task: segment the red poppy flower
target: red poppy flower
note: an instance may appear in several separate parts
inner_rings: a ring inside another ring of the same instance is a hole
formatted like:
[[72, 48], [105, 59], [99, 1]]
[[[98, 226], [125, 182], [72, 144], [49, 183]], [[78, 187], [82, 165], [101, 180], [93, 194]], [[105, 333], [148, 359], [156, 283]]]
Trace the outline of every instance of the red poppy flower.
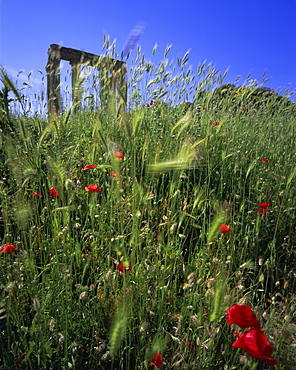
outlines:
[[150, 106], [154, 104], [154, 101], [152, 100], [150, 100], [149, 104]]
[[214, 126], [218, 126], [220, 123], [220, 121], [216, 121], [214, 124]]
[[228, 225], [222, 224], [220, 227], [220, 232], [225, 234], [230, 231], [230, 227]]
[[82, 169], [84, 170], [88, 169], [92, 169], [92, 168], [96, 169], [98, 167], [91, 165], [87, 165]]
[[265, 209], [261, 207], [260, 206], [258, 213], [257, 211], [257, 215], [267, 214], [265, 213], [269, 212], [269, 209]]
[[245, 106], [242, 106], [241, 109], [245, 109]]
[[264, 163], [268, 163], [269, 161], [269, 159], [267, 158], [262, 158], [262, 162]]
[[110, 175], [113, 177], [117, 177], [117, 174], [114, 172], [110, 172]]
[[161, 367], [163, 363], [162, 358], [162, 356], [159, 351], [151, 360], [150, 362], [150, 366], [153, 366], [153, 364], [155, 368], [159, 368]]
[[121, 262], [117, 265], [116, 269], [122, 273], [127, 273], [125, 272], [130, 271], [132, 270], [132, 266], [128, 263], [130, 262]]
[[20, 357], [20, 361], [23, 361], [25, 357], [25, 355], [24, 354], [20, 354], [19, 359]]
[[39, 197], [40, 195], [40, 193], [38, 192], [34, 192], [33, 195], [35, 197]]
[[193, 341], [192, 340], [188, 340], [187, 345], [188, 349], [192, 354], [196, 354], [196, 347]]
[[95, 106], [94, 109], [97, 110], [99, 109], [99, 106]]
[[240, 335], [236, 332], [237, 340], [231, 345], [235, 348], [241, 348], [250, 356], [257, 359], [264, 359], [268, 365], [273, 366], [278, 362], [270, 356], [273, 352], [273, 348], [267, 339], [263, 331], [258, 327], [253, 328], [249, 329], [244, 332]]
[[228, 309], [226, 313], [227, 323], [230, 324], [235, 324], [241, 327], [242, 328], [252, 327], [256, 327], [260, 328], [260, 325], [258, 320], [256, 316], [248, 305], [234, 305]]
[[122, 160], [123, 158], [123, 153], [121, 152], [115, 152], [114, 154], [115, 158], [119, 159], [117, 160]]
[[56, 190], [56, 187], [54, 187], [50, 190], [49, 191], [49, 192], [52, 197], [58, 197], [59, 195]]
[[0, 251], [3, 253], [5, 253], [9, 254], [16, 251], [19, 248], [17, 248], [11, 243], [7, 243], [5, 244], [0, 247]]
[[21, 368], [21, 362], [24, 360], [25, 356], [24, 354], [20, 354], [19, 358], [19, 362], [15, 364], [15, 368], [16, 370], [20, 370]]
[[294, 231], [293, 234], [296, 235], [296, 231]]
[[206, 106], [202, 106], [203, 111], [205, 108], [206, 110]]
[[85, 186], [85, 190], [90, 192], [91, 193], [100, 192], [100, 190], [98, 186], [94, 184], [89, 184], [86, 188]]
[[266, 209], [270, 204], [271, 203], [264, 202], [263, 203], [259, 203], [260, 207], [264, 209]]

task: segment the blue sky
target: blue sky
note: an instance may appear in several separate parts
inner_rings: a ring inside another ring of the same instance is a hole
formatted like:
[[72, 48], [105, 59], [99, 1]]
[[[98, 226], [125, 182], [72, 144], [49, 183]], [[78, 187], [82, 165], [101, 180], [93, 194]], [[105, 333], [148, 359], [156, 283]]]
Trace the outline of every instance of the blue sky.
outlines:
[[39, 69], [44, 73], [49, 45], [53, 43], [97, 54], [101, 53], [104, 35], [109, 35], [112, 42], [116, 38], [117, 52], [121, 52], [133, 27], [137, 24], [145, 24], [145, 29], [138, 42], [147, 58], [151, 58], [152, 48], [157, 41], [159, 51], [156, 55], [155, 62], [162, 58], [166, 45], [173, 44], [169, 57], [174, 58], [181, 57], [190, 48], [190, 64], [194, 70], [205, 60], [212, 63], [217, 69], [223, 72], [230, 67], [225, 83], [234, 82], [237, 76], [242, 76], [240, 80], [242, 84], [249, 73], [261, 83], [264, 70], [268, 79], [266, 86], [275, 89], [296, 89], [296, 43], [295, 36], [296, 0], [213, 0], [209, 1], [199, 0], [160, 0], [156, 1], [128, 0], [90, 0], [86, 1], [76, 0], [0, 0], [0, 67], [4, 67], [12, 78], [20, 71], [24, 69], [24, 75], [33, 70], [37, 83], [40, 79]]

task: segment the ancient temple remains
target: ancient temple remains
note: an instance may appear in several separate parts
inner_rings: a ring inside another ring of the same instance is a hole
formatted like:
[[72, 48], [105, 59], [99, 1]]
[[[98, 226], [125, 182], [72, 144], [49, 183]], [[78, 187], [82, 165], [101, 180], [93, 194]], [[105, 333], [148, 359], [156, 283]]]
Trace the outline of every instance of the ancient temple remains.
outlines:
[[97, 68], [99, 70], [100, 86], [100, 99], [102, 108], [108, 104], [110, 96], [115, 96], [116, 92], [126, 102], [127, 87], [125, 77], [126, 79], [126, 63], [118, 60], [107, 57], [104, 57], [74, 49], [60, 46], [55, 44], [51, 44], [48, 53], [48, 60], [46, 68], [47, 76], [48, 114], [59, 114], [62, 108], [60, 85], [60, 61], [65, 60], [70, 62], [72, 75], [72, 107], [77, 110], [81, 102], [81, 90], [78, 82], [81, 63], [83, 64]]

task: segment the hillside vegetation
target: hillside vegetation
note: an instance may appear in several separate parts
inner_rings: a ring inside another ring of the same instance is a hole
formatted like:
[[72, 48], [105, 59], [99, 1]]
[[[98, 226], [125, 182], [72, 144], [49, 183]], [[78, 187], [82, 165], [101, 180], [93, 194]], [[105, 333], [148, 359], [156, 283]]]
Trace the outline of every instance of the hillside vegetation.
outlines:
[[[0, 369], [147, 369], [161, 366], [168, 369], [266, 369], [271, 367], [264, 361], [231, 346], [236, 339], [235, 331], [243, 332], [236, 326], [226, 324], [226, 310], [237, 304], [250, 306], [260, 322], [261, 327], [274, 350], [272, 356], [277, 362], [275, 369], [295, 369], [296, 323], [295, 319], [296, 171], [296, 127], [295, 104], [274, 92], [251, 84], [239, 88], [233, 85], [212, 86], [214, 74], [211, 70], [198, 80], [191, 103], [182, 92], [178, 103], [169, 100], [173, 91], [164, 94], [170, 80], [164, 70], [157, 81], [147, 81], [143, 94], [130, 82], [130, 101], [126, 111], [121, 108], [127, 102], [119, 101], [117, 110], [110, 104], [104, 107], [86, 107], [74, 115], [70, 110], [57, 117], [45, 119], [37, 115], [11, 113], [4, 87], [1, 94], [0, 189], [1, 208], [0, 299]], [[13, 93], [13, 99], [23, 100], [20, 92], [13, 88], [3, 71], [4, 86]], [[188, 83], [184, 67], [175, 91], [180, 91]]]

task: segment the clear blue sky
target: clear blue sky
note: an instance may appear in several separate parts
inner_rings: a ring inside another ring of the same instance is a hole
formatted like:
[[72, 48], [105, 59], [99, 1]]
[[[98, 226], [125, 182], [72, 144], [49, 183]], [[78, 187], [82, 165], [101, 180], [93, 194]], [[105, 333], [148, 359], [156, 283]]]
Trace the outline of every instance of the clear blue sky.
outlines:
[[182, 56], [190, 48], [190, 63], [194, 70], [206, 59], [220, 71], [230, 70], [225, 82], [235, 82], [236, 76], [242, 76], [242, 83], [251, 71], [253, 78], [262, 81], [262, 74], [266, 70], [266, 77], [271, 79], [266, 83], [266, 87], [296, 90], [296, 0], [160, 0], [156, 1], [128, 0], [0, 0], [0, 64], [12, 76], [22, 69], [27, 73], [33, 70], [38, 77], [37, 69], [45, 72], [48, 46], [53, 43], [97, 54], [101, 53], [104, 35], [110, 35], [111, 41], [116, 39], [117, 51], [121, 52], [133, 27], [139, 22], [145, 23], [146, 27], [138, 42], [147, 57], [151, 59], [151, 52], [155, 43], [159, 44], [160, 58], [167, 44], [174, 44], [168, 56], [174, 58]]

